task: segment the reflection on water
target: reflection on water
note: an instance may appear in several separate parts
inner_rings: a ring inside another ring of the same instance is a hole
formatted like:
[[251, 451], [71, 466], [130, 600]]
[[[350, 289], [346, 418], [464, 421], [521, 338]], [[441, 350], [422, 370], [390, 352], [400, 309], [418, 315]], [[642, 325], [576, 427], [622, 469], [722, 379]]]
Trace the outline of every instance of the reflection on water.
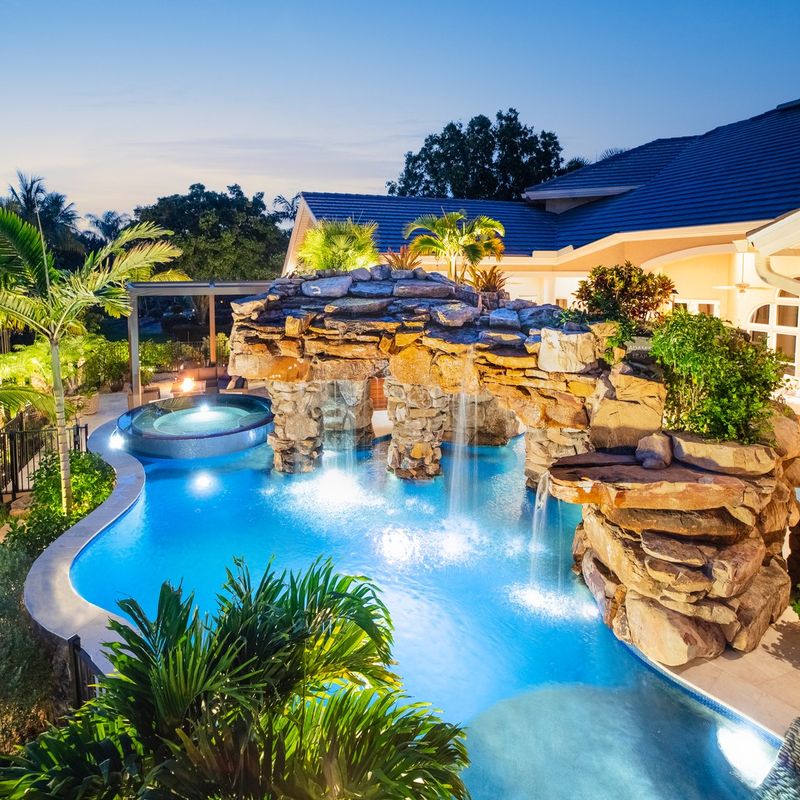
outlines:
[[[522, 441], [505, 448], [473, 448], [476, 478], [469, 490], [469, 515], [449, 516], [449, 483], [445, 477], [424, 483], [403, 482], [385, 471], [385, 444], [346, 471], [333, 459], [325, 459], [320, 472], [287, 477], [270, 471], [271, 453], [266, 446], [223, 458], [186, 462], [146, 461], [147, 483], [143, 500], [86, 549], [73, 567], [73, 583], [86, 599], [112, 610], [119, 598], [134, 595], [152, 614], [161, 581], [168, 578], [196, 591], [198, 603], [209, 610], [233, 556], [244, 556], [255, 576], [275, 554], [276, 568], [303, 569], [320, 553], [333, 558], [339, 570], [371, 576], [381, 588], [395, 624], [395, 656], [409, 693], [440, 708], [448, 719], [466, 724], [472, 762], [467, 778], [475, 800], [550, 798], [605, 800], [750, 799], [757, 769], [748, 767], [740, 734], [748, 730], [703, 707], [645, 666], [603, 627], [588, 591], [570, 570], [570, 543], [580, 509], [549, 501], [536, 540], [531, 535], [534, 495], [524, 487]], [[775, 749], [753, 733], [768, 761]]]

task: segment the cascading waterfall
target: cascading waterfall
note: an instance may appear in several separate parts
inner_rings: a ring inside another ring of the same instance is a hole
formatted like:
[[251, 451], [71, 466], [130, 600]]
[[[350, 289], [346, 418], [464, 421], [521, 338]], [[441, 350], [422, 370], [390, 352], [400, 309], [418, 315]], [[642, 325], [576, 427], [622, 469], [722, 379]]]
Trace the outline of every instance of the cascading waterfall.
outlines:
[[542, 582], [543, 576], [541, 565], [546, 550], [545, 539], [550, 501], [551, 476], [548, 470], [541, 475], [537, 487], [532, 517], [531, 541], [529, 546], [530, 556], [530, 578], [532, 586], [536, 586]]
[[474, 355], [471, 350], [465, 355], [462, 379], [462, 390], [458, 394], [454, 423], [452, 442], [452, 460], [449, 471], [449, 499], [448, 518], [468, 517], [477, 484], [477, 460], [470, 446], [469, 431], [475, 431], [477, 426], [477, 394], [468, 391], [468, 382], [474, 373]]

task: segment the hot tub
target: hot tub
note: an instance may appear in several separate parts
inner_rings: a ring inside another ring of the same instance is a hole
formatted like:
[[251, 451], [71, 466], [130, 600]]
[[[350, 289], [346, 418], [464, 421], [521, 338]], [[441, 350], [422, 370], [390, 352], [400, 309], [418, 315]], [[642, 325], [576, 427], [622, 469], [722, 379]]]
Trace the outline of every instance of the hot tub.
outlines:
[[117, 435], [125, 449], [142, 455], [167, 458], [202, 458], [239, 451], [265, 442], [269, 425], [273, 418], [270, 401], [262, 397], [240, 394], [186, 396], [156, 401], [136, 408], [119, 417], [117, 424]]

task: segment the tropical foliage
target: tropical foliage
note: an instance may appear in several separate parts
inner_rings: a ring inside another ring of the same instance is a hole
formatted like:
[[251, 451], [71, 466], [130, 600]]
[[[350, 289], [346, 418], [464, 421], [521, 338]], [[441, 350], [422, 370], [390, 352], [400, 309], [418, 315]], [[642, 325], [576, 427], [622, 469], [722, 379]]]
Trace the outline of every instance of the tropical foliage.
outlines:
[[361, 224], [349, 219], [343, 220], [322, 220], [307, 231], [298, 249], [298, 256], [303, 266], [312, 270], [327, 270], [346, 271], [375, 265], [380, 259], [375, 242], [377, 224], [373, 222]]
[[504, 291], [507, 281], [507, 277], [505, 273], [501, 271], [498, 265], [493, 265], [487, 268], [479, 268], [470, 264], [469, 271], [468, 283], [480, 292], [497, 293]]
[[390, 247], [384, 255], [384, 262], [393, 269], [402, 270], [412, 270], [422, 265], [422, 260], [419, 253], [412, 252], [408, 245], [402, 245], [396, 253]]
[[15, 745], [28, 740], [43, 730], [48, 720], [53, 721], [66, 711], [65, 699], [60, 695], [64, 677], [53, 674], [54, 657], [34, 629], [22, 601], [24, 581], [32, 562], [46, 547], [80, 518], [91, 511], [108, 497], [114, 485], [114, 471], [93, 453], [72, 453], [70, 458], [74, 481], [74, 509], [68, 516], [61, 511], [60, 482], [57, 458], [46, 458], [35, 474], [32, 504], [26, 517], [10, 519], [9, 529], [0, 545], [0, 675], [4, 676], [0, 684], [0, 752], [10, 752]]
[[109, 646], [113, 673], [101, 679], [99, 696], [59, 728], [52, 728], [0, 766], [0, 792], [8, 798], [171, 798], [189, 800], [323, 800], [367, 798], [386, 800], [458, 800], [469, 796], [458, 774], [467, 762], [462, 729], [443, 721], [425, 705], [407, 702], [390, 667], [392, 631], [388, 612], [369, 580], [336, 574], [329, 562], [316, 563], [304, 574], [278, 574], [270, 568], [256, 584], [240, 562], [229, 573], [213, 617], [200, 617], [192, 597], [165, 583], [152, 620], [133, 599], [119, 604], [136, 629], [111, 621], [117, 641]]
[[99, 215], [88, 214], [87, 218], [90, 222], [101, 240], [105, 243], [112, 241], [130, 224], [130, 217], [126, 214], [121, 214], [113, 210], [109, 210]]
[[196, 280], [265, 280], [280, 273], [290, 236], [277, 225], [284, 217], [268, 212], [262, 191], [248, 198], [237, 184], [229, 185], [226, 192], [215, 192], [198, 183], [190, 186], [186, 194], [161, 197], [152, 205], [135, 208], [135, 221], [148, 222], [175, 232], [174, 243], [183, 252], [174, 264]]
[[670, 301], [675, 290], [673, 282], [664, 274], [646, 272], [640, 267], [628, 261], [621, 265], [606, 266], [600, 265], [593, 268], [586, 279], [580, 281], [575, 297], [580, 308], [589, 315], [620, 322], [629, 321], [641, 326], [651, 320], [666, 303]]
[[494, 121], [483, 115], [475, 116], [465, 124], [459, 121], [448, 123], [441, 132], [427, 136], [420, 151], [406, 153], [404, 168], [397, 181], [386, 182], [389, 194], [422, 196], [514, 200], [520, 198], [526, 187], [548, 180], [558, 175], [562, 165], [561, 146], [555, 133], [547, 131], [536, 132], [534, 128], [520, 122], [518, 111], [510, 107], [506, 112], [498, 111]]
[[504, 251], [502, 238], [505, 234], [504, 226], [499, 221], [486, 216], [467, 218], [465, 211], [444, 212], [441, 216], [429, 214], [418, 217], [406, 226], [403, 233], [406, 238], [417, 232], [418, 234], [411, 242], [410, 251], [415, 254], [432, 256], [447, 265], [449, 278], [464, 283], [468, 266], [476, 267], [484, 258], [495, 257], [499, 262]]
[[68, 514], [72, 505], [65, 409], [65, 394], [61, 371], [60, 342], [66, 335], [85, 332], [84, 315], [87, 310], [97, 308], [112, 316], [126, 315], [131, 309], [124, 285], [128, 280], [150, 280], [158, 266], [173, 260], [180, 252], [175, 246], [161, 239], [168, 231], [148, 223], [130, 227], [112, 242], [87, 256], [82, 266], [71, 273], [57, 269], [54, 257], [36, 229], [17, 215], [5, 209], [0, 209], [0, 313], [7, 322], [30, 331], [48, 341], [58, 435], [62, 482], [62, 507]]
[[654, 332], [651, 353], [664, 370], [667, 393], [665, 409], [665, 423], [667, 427], [717, 439], [737, 441], [747, 443], [758, 441], [765, 433], [765, 425], [771, 413], [771, 395], [783, 382], [784, 358], [760, 342], [751, 341], [747, 334], [710, 315], [695, 315], [678, 309], [667, 316]]

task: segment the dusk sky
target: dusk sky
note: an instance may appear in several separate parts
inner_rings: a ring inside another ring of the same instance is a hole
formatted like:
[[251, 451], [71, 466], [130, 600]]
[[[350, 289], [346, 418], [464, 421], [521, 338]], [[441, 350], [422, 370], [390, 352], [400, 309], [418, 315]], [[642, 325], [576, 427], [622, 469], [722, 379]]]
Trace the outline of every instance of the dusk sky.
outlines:
[[16, 169], [45, 176], [48, 188], [65, 193], [83, 214], [111, 209], [126, 211], [199, 181], [216, 190], [236, 181], [248, 192], [291, 195], [300, 189], [381, 193], [402, 168], [403, 154], [449, 121], [516, 106], [526, 123], [557, 132], [567, 156], [595, 156], [606, 147], [632, 147], [654, 138], [696, 133], [764, 111], [800, 96], [800, 9], [799, 0], [647, 2], [636, 1], [483, 2], [440, 0], [425, 2], [257, 2], [253, 0], [140, 0], [130, 3], [95, 0], [0, 0], [3, 61], [0, 96], [4, 122], [0, 136], [0, 191], [15, 178]]

